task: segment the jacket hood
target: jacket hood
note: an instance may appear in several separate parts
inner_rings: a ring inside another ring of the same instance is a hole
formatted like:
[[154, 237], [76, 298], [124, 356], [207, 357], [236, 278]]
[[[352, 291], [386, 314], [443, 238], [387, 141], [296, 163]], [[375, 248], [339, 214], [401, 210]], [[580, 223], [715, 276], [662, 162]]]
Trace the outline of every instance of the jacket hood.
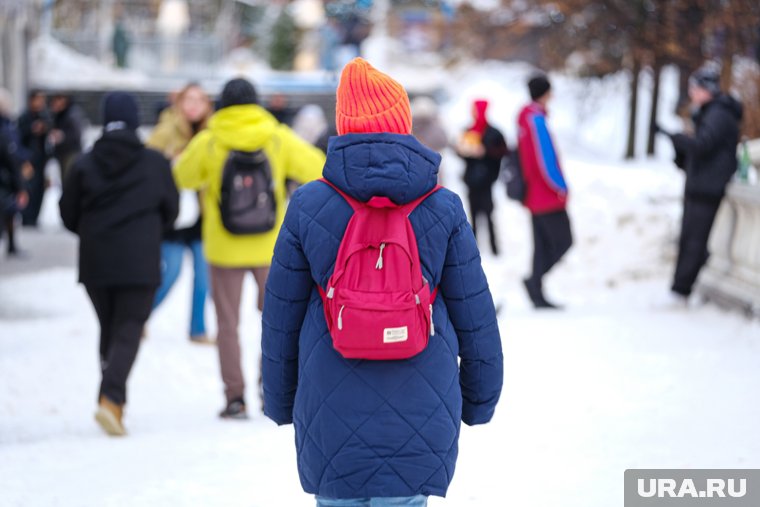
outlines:
[[134, 130], [126, 129], [121, 129], [112, 131], [105, 132], [102, 136], [94, 145], [92, 151], [92, 155], [107, 178], [112, 178], [119, 175], [135, 163], [142, 153], [145, 148]]
[[328, 146], [326, 166], [323, 173], [325, 178], [349, 195], [364, 203], [374, 196], [382, 196], [387, 197], [397, 204], [406, 204], [425, 194], [436, 185], [441, 156], [423, 145], [414, 136], [388, 133], [372, 133], [368, 134], [349, 134], [330, 138]]
[[261, 106], [250, 104], [225, 107], [214, 114], [208, 122], [208, 127], [218, 142], [230, 149], [245, 151], [254, 151], [262, 148], [275, 131], [278, 126], [277, 120]]
[[726, 110], [738, 120], [741, 120], [743, 115], [743, 107], [741, 103], [736, 99], [732, 96], [727, 94], [720, 94], [712, 101], [709, 103], [723, 108]]

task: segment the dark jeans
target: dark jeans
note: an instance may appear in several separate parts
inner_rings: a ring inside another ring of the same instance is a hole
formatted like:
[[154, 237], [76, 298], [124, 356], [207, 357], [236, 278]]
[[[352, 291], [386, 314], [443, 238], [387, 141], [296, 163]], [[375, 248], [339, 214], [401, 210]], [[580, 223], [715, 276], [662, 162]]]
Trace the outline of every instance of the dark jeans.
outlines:
[[58, 161], [61, 173], [61, 181], [65, 181], [65, 179], [71, 167], [76, 160], [80, 156], [81, 152], [73, 152], [71, 153], [67, 153], [56, 157], [57, 162]]
[[684, 200], [684, 206], [679, 244], [679, 249], [672, 290], [677, 293], [686, 296], [690, 295], [694, 284], [700, 271], [707, 261], [709, 255], [708, 250], [708, 240], [720, 203], [720, 199], [698, 198], [686, 196]]
[[0, 222], [0, 239], [3, 234], [3, 227], [7, 237], [7, 253], [12, 254], [17, 252], [16, 237], [16, 218], [20, 211], [17, 205], [15, 196], [11, 195], [4, 199], [0, 196], [0, 207], [2, 219]]
[[573, 241], [569, 217], [565, 210], [542, 214], [532, 215], [532, 225], [534, 241], [533, 270], [530, 280], [540, 288], [543, 276], [550, 271], [555, 264], [559, 262], [572, 245]]
[[27, 206], [22, 212], [22, 224], [25, 226], [37, 226], [38, 217], [40, 213], [44, 195], [46, 182], [45, 169], [47, 163], [47, 159], [41, 159], [33, 162], [34, 174], [30, 180], [26, 184], [27, 189], [29, 196], [29, 201]]
[[156, 288], [149, 286], [125, 286], [123, 287], [86, 287], [100, 323], [100, 352], [102, 379], [99, 394], [105, 396], [113, 402], [120, 405], [126, 403], [126, 382], [136, 357], [140, 343], [143, 326], [149, 317]]
[[494, 224], [492, 217], [493, 209], [493, 204], [490, 204], [490, 207], [486, 205], [485, 207], [480, 205], [475, 198], [471, 194], [470, 199], [470, 214], [471, 226], [474, 234], [477, 239], [477, 223], [479, 215], [484, 215], [487, 220], [491, 248], [494, 255], [498, 255], [498, 244]]

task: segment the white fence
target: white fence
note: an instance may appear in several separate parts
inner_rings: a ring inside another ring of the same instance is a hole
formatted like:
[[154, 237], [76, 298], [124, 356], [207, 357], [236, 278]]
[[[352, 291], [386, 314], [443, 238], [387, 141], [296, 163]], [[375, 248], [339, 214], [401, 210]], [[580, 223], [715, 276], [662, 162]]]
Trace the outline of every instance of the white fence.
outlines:
[[[710, 239], [710, 259], [700, 278], [698, 292], [710, 300], [720, 304], [740, 309], [756, 317], [760, 317], [760, 186], [736, 181], [730, 184], [718, 214]], [[755, 140], [751, 150], [753, 166], [760, 168], [760, 140]]]

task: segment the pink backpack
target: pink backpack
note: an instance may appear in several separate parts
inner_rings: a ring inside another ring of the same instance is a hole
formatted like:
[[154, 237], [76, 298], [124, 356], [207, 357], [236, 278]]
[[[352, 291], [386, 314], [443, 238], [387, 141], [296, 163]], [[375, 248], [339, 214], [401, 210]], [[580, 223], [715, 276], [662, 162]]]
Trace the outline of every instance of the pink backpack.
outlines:
[[326, 291], [320, 287], [328, 328], [335, 348], [344, 358], [378, 360], [406, 359], [420, 353], [427, 346], [429, 337], [435, 334], [432, 316], [437, 287], [434, 291], [422, 274], [416, 237], [408, 217], [419, 204], [441, 187], [437, 186], [421, 197], [407, 204], [399, 206], [386, 197], [373, 197], [366, 204], [351, 198], [327, 180], [320, 179], [339, 193], [354, 210], [338, 250], [334, 271], [329, 280]]

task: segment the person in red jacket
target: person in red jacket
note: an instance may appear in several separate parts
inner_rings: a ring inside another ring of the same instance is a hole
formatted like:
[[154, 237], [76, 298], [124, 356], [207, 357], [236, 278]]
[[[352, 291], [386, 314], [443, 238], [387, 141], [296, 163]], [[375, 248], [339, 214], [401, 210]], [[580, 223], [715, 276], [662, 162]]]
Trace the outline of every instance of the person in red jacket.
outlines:
[[524, 280], [528, 295], [536, 308], [558, 308], [545, 299], [543, 292], [542, 279], [572, 246], [572, 233], [566, 207], [568, 196], [568, 188], [560, 166], [559, 159], [546, 124], [547, 104], [551, 97], [551, 84], [544, 75], [534, 76], [529, 82], [528, 86], [532, 102], [523, 108], [518, 117], [518, 146], [520, 162], [526, 186], [526, 193], [523, 203], [531, 213], [534, 242], [534, 250], [531, 276]]

